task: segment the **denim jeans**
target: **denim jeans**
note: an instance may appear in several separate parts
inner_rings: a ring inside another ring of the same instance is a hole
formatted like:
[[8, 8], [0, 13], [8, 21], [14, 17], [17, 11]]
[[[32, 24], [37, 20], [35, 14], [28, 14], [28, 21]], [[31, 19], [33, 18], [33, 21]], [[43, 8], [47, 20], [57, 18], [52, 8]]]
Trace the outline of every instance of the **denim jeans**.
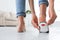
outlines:
[[17, 17], [20, 16], [24, 16], [25, 17], [26, 16], [25, 11], [25, 1], [27, 0], [16, 0], [16, 13]]
[[[25, 8], [25, 1], [27, 0], [16, 0], [16, 12], [17, 18], [18, 16], [22, 16], [26, 17]], [[48, 7], [48, 0], [39, 0], [39, 5], [44, 4], [46, 4]]]
[[47, 4], [45, 5], [48, 6], [48, 0], [39, 0], [39, 5], [43, 4]]

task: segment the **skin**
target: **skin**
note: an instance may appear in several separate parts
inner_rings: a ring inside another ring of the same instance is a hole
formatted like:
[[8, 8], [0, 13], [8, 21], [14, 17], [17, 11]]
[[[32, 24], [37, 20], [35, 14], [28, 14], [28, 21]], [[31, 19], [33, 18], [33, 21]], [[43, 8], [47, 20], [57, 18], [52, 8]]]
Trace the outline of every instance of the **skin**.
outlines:
[[39, 22], [46, 22], [46, 8], [47, 8], [46, 4], [42, 4], [41, 6], [40, 4], [40, 11], [39, 18]]
[[[33, 26], [39, 30], [38, 21], [38, 19], [35, 13], [34, 7], [33, 0], [29, 0], [30, 8], [31, 8], [32, 18], [31, 22]], [[24, 17], [25, 16], [18, 16], [18, 28], [17, 26], [18, 32], [23, 32], [25, 28]]]
[[49, 25], [53, 24], [55, 20], [57, 17], [56, 12], [55, 14], [54, 4], [54, 0], [49, 0], [49, 16], [50, 18], [47, 23]]
[[[49, 0], [49, 11], [48, 9], [50, 19], [48, 20], [47, 24], [50, 25], [53, 23], [54, 23], [55, 20], [57, 16], [54, 9], [54, 0]], [[40, 30], [39, 26], [38, 25], [38, 19], [35, 13], [34, 6], [34, 1], [33, 0], [29, 0], [29, 3], [32, 15], [32, 19], [31, 22], [33, 26], [39, 30]], [[39, 22], [46, 22], [46, 8], [47, 8], [46, 4], [42, 4], [41, 6], [40, 4], [40, 11], [39, 18]], [[24, 16], [18, 16], [18, 32], [23, 32], [24, 28], [25, 29]]]
[[[49, 0], [49, 11], [48, 9], [49, 13], [50, 20], [49, 18], [48, 22], [46, 22], [46, 8], [47, 8], [46, 4], [39, 5], [40, 7], [40, 11], [39, 18], [39, 22], [45, 22], [49, 25], [53, 24], [57, 16], [54, 9], [54, 0]], [[29, 0], [30, 7], [32, 15], [32, 23], [34, 27], [39, 28], [38, 23], [38, 18], [36, 17], [34, 8], [33, 3], [34, 3], [33, 0]], [[34, 15], [34, 16], [33, 17], [33, 15]]]
[[25, 29], [24, 17], [25, 16], [18, 16], [18, 28], [17, 26], [18, 32], [23, 32]]
[[35, 13], [34, 6], [34, 0], [29, 0], [29, 3], [32, 15], [32, 19], [31, 22], [34, 27], [38, 29], [39, 29], [38, 23], [38, 19]]

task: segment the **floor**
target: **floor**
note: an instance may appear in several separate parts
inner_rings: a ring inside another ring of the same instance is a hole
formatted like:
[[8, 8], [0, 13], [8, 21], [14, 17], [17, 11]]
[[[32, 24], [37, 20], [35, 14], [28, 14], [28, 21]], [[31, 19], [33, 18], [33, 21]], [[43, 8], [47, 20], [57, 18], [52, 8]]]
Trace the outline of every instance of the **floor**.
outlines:
[[54, 23], [54, 24], [49, 26], [49, 31], [51, 32], [47, 33], [39, 33], [39, 31], [33, 27], [32, 28], [32, 24], [30, 27], [28, 23], [28, 26], [26, 28], [26, 32], [22, 33], [18, 33], [16, 29], [16, 27], [0, 27], [0, 40], [60, 40], [60, 24], [59, 26], [60, 22], [58, 21]]

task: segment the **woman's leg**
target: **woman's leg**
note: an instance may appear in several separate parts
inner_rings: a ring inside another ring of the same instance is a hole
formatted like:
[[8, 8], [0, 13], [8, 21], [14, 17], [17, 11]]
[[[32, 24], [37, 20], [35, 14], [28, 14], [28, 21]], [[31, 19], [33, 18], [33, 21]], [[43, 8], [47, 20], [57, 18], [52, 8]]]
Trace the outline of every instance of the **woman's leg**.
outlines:
[[34, 6], [34, 0], [29, 0], [30, 7], [32, 15], [32, 21], [31, 21], [33, 26], [38, 29], [39, 29], [38, 24], [38, 19], [35, 13]]
[[39, 5], [40, 9], [39, 20], [40, 32], [47, 33], [49, 32], [49, 30], [46, 20], [46, 11], [48, 4], [48, 0], [39, 0]]
[[16, 0], [16, 9], [17, 13], [15, 14], [17, 14], [18, 22], [18, 26], [17, 29], [18, 27], [18, 32], [23, 32], [25, 28], [24, 17], [26, 16], [25, 11], [25, 0]]
[[54, 9], [54, 0], [49, 0], [49, 16], [50, 18], [47, 23], [48, 23], [48, 25], [52, 24], [52, 22], [53, 24], [57, 16]]
[[48, 5], [48, 0], [39, 0], [40, 11], [39, 18], [39, 22], [46, 22], [46, 9]]

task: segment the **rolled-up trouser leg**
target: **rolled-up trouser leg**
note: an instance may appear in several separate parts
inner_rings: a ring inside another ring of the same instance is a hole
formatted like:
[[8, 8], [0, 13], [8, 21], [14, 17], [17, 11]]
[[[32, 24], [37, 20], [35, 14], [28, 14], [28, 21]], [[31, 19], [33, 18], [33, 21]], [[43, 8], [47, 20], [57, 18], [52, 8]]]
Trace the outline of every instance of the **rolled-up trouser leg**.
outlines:
[[48, 0], [39, 0], [39, 5], [44, 4], [46, 4], [48, 7]]
[[17, 17], [20, 16], [24, 16], [25, 17], [26, 16], [25, 11], [25, 0], [16, 0], [16, 13]]

